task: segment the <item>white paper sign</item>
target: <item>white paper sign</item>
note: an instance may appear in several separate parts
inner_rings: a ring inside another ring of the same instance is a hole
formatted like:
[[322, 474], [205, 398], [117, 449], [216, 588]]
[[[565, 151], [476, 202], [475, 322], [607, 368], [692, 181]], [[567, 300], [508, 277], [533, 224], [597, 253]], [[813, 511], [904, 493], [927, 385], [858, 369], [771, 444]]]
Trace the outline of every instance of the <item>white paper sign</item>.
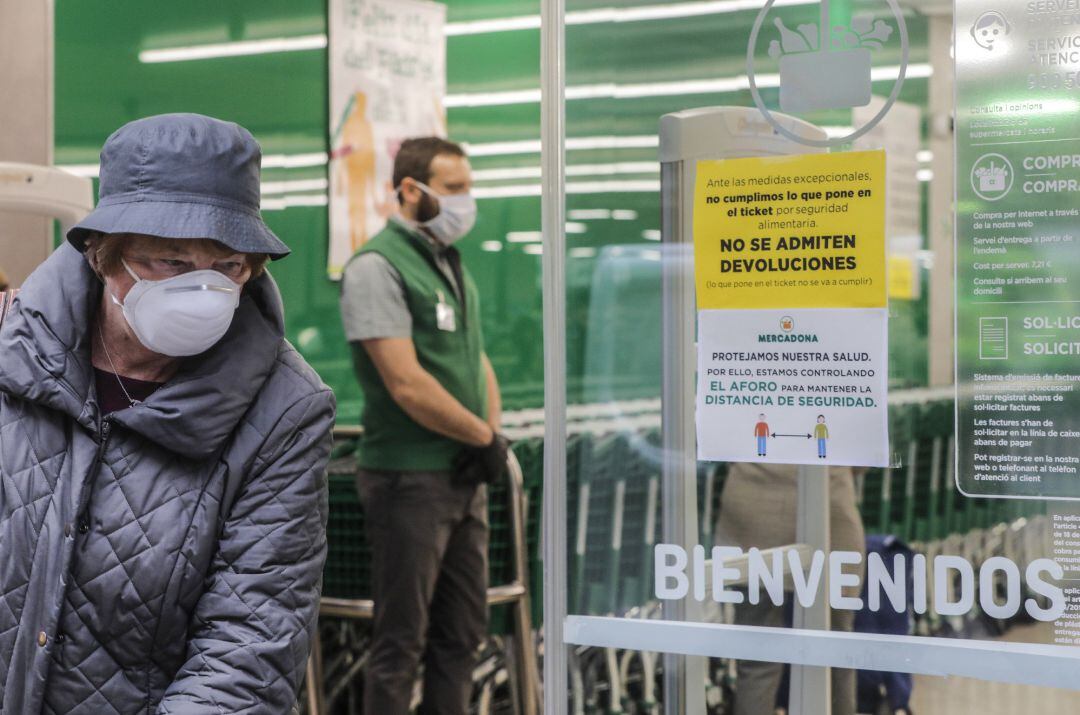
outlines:
[[755, 462], [865, 466], [889, 466], [887, 433], [887, 310], [883, 308], [847, 309], [699, 310], [697, 418], [699, 460], [708, 461]]
[[446, 5], [425, 0], [330, 0], [329, 74], [330, 78], [330, 239], [328, 271], [332, 278], [338, 278], [347, 259], [381, 228], [398, 209], [392, 185], [393, 160], [403, 139], [419, 136], [446, 136], [446, 122], [443, 100], [446, 90], [445, 25]]

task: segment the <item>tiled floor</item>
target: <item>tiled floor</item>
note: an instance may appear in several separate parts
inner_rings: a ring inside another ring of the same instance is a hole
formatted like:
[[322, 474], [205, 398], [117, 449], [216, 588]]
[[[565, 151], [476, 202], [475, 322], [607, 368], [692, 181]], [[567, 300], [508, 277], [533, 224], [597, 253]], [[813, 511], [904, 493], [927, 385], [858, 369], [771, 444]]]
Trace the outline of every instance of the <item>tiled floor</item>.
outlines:
[[[963, 678], [945, 678], [926, 676], [916, 676], [912, 702], [913, 712], [917, 715], [1038, 715], [1044, 714], [1063, 715], [1080, 714], [1080, 691], [1063, 690], [1008, 684]], [[1017, 627], [1006, 636], [1005, 640], [1028, 641], [1039, 641], [1039, 634]], [[1080, 673], [1077, 673], [1078, 687], [1080, 687]]]

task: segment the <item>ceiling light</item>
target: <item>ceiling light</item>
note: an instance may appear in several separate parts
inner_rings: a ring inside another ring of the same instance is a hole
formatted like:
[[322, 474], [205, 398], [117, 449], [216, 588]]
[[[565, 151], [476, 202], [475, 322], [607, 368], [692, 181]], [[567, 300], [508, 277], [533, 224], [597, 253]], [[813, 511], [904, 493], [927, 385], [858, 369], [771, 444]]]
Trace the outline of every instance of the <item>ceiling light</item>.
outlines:
[[511, 243], [522, 243], [539, 242], [543, 240], [543, 235], [541, 231], [513, 231], [506, 234], [507, 241]]
[[448, 95], [444, 99], [444, 107], [449, 108], [495, 106], [539, 103], [541, 99], [541, 89], [529, 89], [527, 90], [514, 90], [497, 92], [475, 93], [467, 93]]
[[328, 196], [325, 194], [308, 194], [304, 195], [285, 195], [286, 207], [310, 206], [309, 207], [328, 206]]
[[658, 241], [662, 240], [661, 231], [656, 229], [647, 229], [642, 232], [642, 238], [646, 240], [654, 241]]
[[500, 252], [503, 248], [503, 244], [499, 241], [489, 240], [481, 243], [481, 250], [487, 252]]
[[[654, 193], [660, 190], [660, 180], [606, 180], [597, 181], [566, 182], [566, 194], [627, 193]], [[542, 195], [542, 187], [539, 183], [490, 187], [475, 187], [472, 192], [473, 196], [480, 199], [526, 197]]]
[[[281, 154], [264, 155], [261, 164], [262, 169], [284, 169], [325, 166], [328, 160], [328, 155], [324, 152], [317, 152], [313, 153]], [[79, 176], [94, 178], [99, 178], [100, 167], [98, 163], [92, 164], [62, 164], [57, 167]]]
[[528, 184], [526, 185], [513, 185], [490, 187], [474, 187], [471, 193], [474, 198], [479, 199], [489, 199], [523, 197], [538, 197], [542, 195], [542, 186], [539, 184]]
[[916, 153], [916, 161], [920, 163], [930, 163], [933, 159], [933, 152], [929, 150], [921, 150]]
[[660, 170], [659, 162], [620, 162], [618, 163], [592, 164], [572, 164], [566, 166], [566, 176], [581, 176], [627, 174], [658, 174]]
[[522, 250], [526, 253], [532, 255], [542, 255], [543, 251], [543, 247], [541, 244], [537, 244], [529, 244], [524, 246]]
[[573, 258], [591, 258], [596, 256], [597, 252], [596, 248], [590, 247], [579, 247], [570, 249], [569, 256]]
[[475, 181], [495, 181], [521, 179], [542, 178], [541, 167], [524, 167], [481, 169], [472, 171], [472, 179]]
[[[599, 136], [577, 137], [567, 138], [565, 144], [567, 151], [576, 151], [639, 148], [654, 148], [659, 146], [659, 135]], [[462, 143], [463, 147], [471, 157], [525, 154], [539, 154], [541, 150], [541, 141], [537, 140], [525, 140], [487, 143]]]
[[568, 211], [568, 218], [574, 220], [603, 220], [612, 218], [612, 211], [609, 209], [573, 209]]
[[539, 153], [541, 149], [541, 140], [523, 140], [521, 141], [512, 141], [485, 143], [477, 143], [463, 142], [460, 144], [470, 157], [505, 155]]
[[[663, 5], [651, 5], [629, 8], [604, 8], [582, 11], [572, 11], [565, 14], [565, 23], [569, 26], [671, 19], [724, 14], [743, 11], [760, 10], [761, 0], [712, 0], [701, 2], [686, 2]], [[456, 36], [539, 29], [541, 25], [540, 15], [523, 15], [512, 17], [452, 23], [447, 24], [444, 31], [447, 36]], [[816, 0], [775, 0], [773, 7], [813, 4]]]
[[325, 49], [327, 45], [327, 36], [323, 34], [255, 40], [145, 50], [139, 52], [139, 61], [143, 63], [161, 63], [264, 54], [308, 50]]
[[566, 187], [566, 194], [615, 193], [625, 192], [630, 193], [637, 193], [660, 192], [660, 181], [638, 180], [612, 180], [608, 181], [578, 182], [567, 182]]
[[[328, 38], [324, 33], [304, 36], [264, 39], [142, 50], [139, 54], [139, 61], [145, 63], [160, 63], [321, 49], [327, 48]], [[607, 8], [566, 13], [565, 23], [570, 26], [658, 20], [718, 15], [760, 9], [760, 0], [712, 0], [703, 2], [688, 2], [627, 8]], [[540, 15], [519, 16], [452, 23], [444, 25], [445, 36], [459, 36], [539, 29], [541, 25]], [[774, 7], [812, 4], [817, 0], [775, 0]]]
[[532, 29], [539, 29], [541, 25], [541, 19], [539, 15], [521, 16], [462, 22], [447, 23], [444, 28], [444, 35], [451, 36], [472, 35]]
[[615, 220], [637, 220], [638, 216], [637, 211], [631, 210], [616, 210], [612, 212], [612, 218]]
[[[714, 0], [706, 2], [688, 2], [660, 5], [644, 6], [614, 10], [614, 22], [627, 22], [669, 19], [724, 14], [742, 11], [759, 11], [762, 4], [759, 0]], [[773, 7], [813, 4], [816, 0], [775, 0]], [[571, 21], [571, 16], [575, 13], [567, 13], [567, 24], [578, 24]]]
[[281, 154], [267, 155], [263, 156], [261, 165], [263, 169], [278, 168], [295, 168], [317, 166], [323, 166], [327, 164], [328, 160], [328, 155], [324, 152], [315, 152], [317, 153], [285, 154]]
[[926, 169], [919, 169], [916, 173], [916, 179], [921, 182], [928, 182], [932, 180], [934, 175], [932, 169], [924, 168]]
[[[313, 179], [278, 181], [266, 181], [261, 184], [261, 195], [266, 196], [272, 196], [282, 194], [292, 194], [296, 192], [315, 191], [325, 192], [328, 188], [328, 180], [324, 178]], [[100, 164], [66, 164], [57, 167], [80, 177], [98, 178], [100, 173]], [[285, 198], [291, 201], [315, 201], [308, 195], [299, 197], [277, 197], [268, 203], [263, 202], [263, 208], [267, 210], [277, 210], [286, 206], [280, 205]], [[289, 205], [326, 205], [326, 194], [320, 194], [322, 203], [294, 203]], [[299, 164], [304, 167], [309, 164]]]
[[307, 191], [326, 191], [328, 187], [328, 180], [324, 178], [318, 179], [295, 180], [283, 181], [267, 181], [262, 183], [261, 190], [263, 195], [272, 194], [280, 194]]
[[[658, 174], [660, 167], [658, 162], [622, 162], [618, 163], [590, 164], [571, 164], [566, 167], [566, 176], [605, 176], [623, 174]], [[542, 175], [540, 167], [511, 167], [473, 170], [472, 177], [475, 181], [499, 181], [519, 179], [539, 179]]]
[[608, 136], [567, 138], [565, 143], [567, 151], [576, 150], [618, 149], [633, 148], [651, 148], [659, 146], [659, 137], [657, 133], [652, 135]]
[[567, 222], [565, 225], [565, 231], [569, 234], [582, 234], [587, 232], [588, 228], [586, 224], [577, 222]]
[[[592, 85], [578, 85], [565, 88], [566, 100], [606, 98], [618, 99], [734, 92], [749, 89], [749, 78], [745, 75], [729, 77], [630, 84], [605, 83]], [[453, 94], [445, 96], [444, 105], [448, 108], [498, 106], [539, 103], [541, 99], [540, 89]], [[895, 78], [899, 71], [899, 65], [872, 68], [871, 75], [872, 81], [885, 81]], [[912, 79], [932, 76], [932, 67], [926, 63], [908, 65], [906, 77]], [[779, 74], [756, 74], [755, 79], [758, 88], [772, 88], [780, 86]]]
[[273, 211], [282, 210], [295, 207], [319, 207], [328, 205], [328, 198], [327, 194], [288, 194], [280, 196], [275, 196], [268, 198], [264, 198], [261, 203], [261, 211]]

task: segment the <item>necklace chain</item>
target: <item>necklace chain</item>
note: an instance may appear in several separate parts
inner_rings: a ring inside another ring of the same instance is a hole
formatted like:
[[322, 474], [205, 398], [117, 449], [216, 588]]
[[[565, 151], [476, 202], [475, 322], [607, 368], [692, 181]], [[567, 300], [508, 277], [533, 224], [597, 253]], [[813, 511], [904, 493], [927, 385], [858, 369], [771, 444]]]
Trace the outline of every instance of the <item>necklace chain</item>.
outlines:
[[102, 347], [113, 374], [125, 397], [128, 401], [132, 408], [140, 403], [132, 398], [124, 385], [122, 380], [108, 351], [100, 319], [98, 321], [98, 331], [100, 338]]

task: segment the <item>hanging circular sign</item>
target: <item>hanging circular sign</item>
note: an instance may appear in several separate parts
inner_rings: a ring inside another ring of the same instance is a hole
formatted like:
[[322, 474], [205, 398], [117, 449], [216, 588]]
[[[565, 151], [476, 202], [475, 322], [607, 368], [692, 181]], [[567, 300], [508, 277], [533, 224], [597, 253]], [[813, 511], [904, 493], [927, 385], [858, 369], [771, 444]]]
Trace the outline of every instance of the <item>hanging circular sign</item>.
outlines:
[[[884, 21], [854, 18], [851, 28], [832, 27], [828, 19], [828, 0], [821, 0], [825, 3], [821, 26], [800, 25], [793, 32], [778, 19], [774, 22], [780, 31], [780, 40], [770, 43], [770, 55], [780, 61], [781, 109], [785, 111], [807, 111], [865, 106], [870, 100], [871, 71], [870, 52], [882, 47], [893, 29]], [[869, 122], [846, 135], [822, 140], [802, 137], [781, 125], [765, 105], [760, 93], [754, 69], [756, 45], [761, 28], [776, 0], [767, 0], [754, 22], [747, 46], [747, 78], [755, 104], [769, 124], [781, 135], [797, 143], [818, 148], [830, 148], [851, 142], [867, 133], [883, 119], [897, 99], [904, 83], [909, 59], [909, 44], [906, 24], [896, 0], [886, 0], [897, 24], [901, 48], [899, 72], [891, 92], [882, 108]], [[841, 41], [833, 39], [833, 31], [844, 30]]]

